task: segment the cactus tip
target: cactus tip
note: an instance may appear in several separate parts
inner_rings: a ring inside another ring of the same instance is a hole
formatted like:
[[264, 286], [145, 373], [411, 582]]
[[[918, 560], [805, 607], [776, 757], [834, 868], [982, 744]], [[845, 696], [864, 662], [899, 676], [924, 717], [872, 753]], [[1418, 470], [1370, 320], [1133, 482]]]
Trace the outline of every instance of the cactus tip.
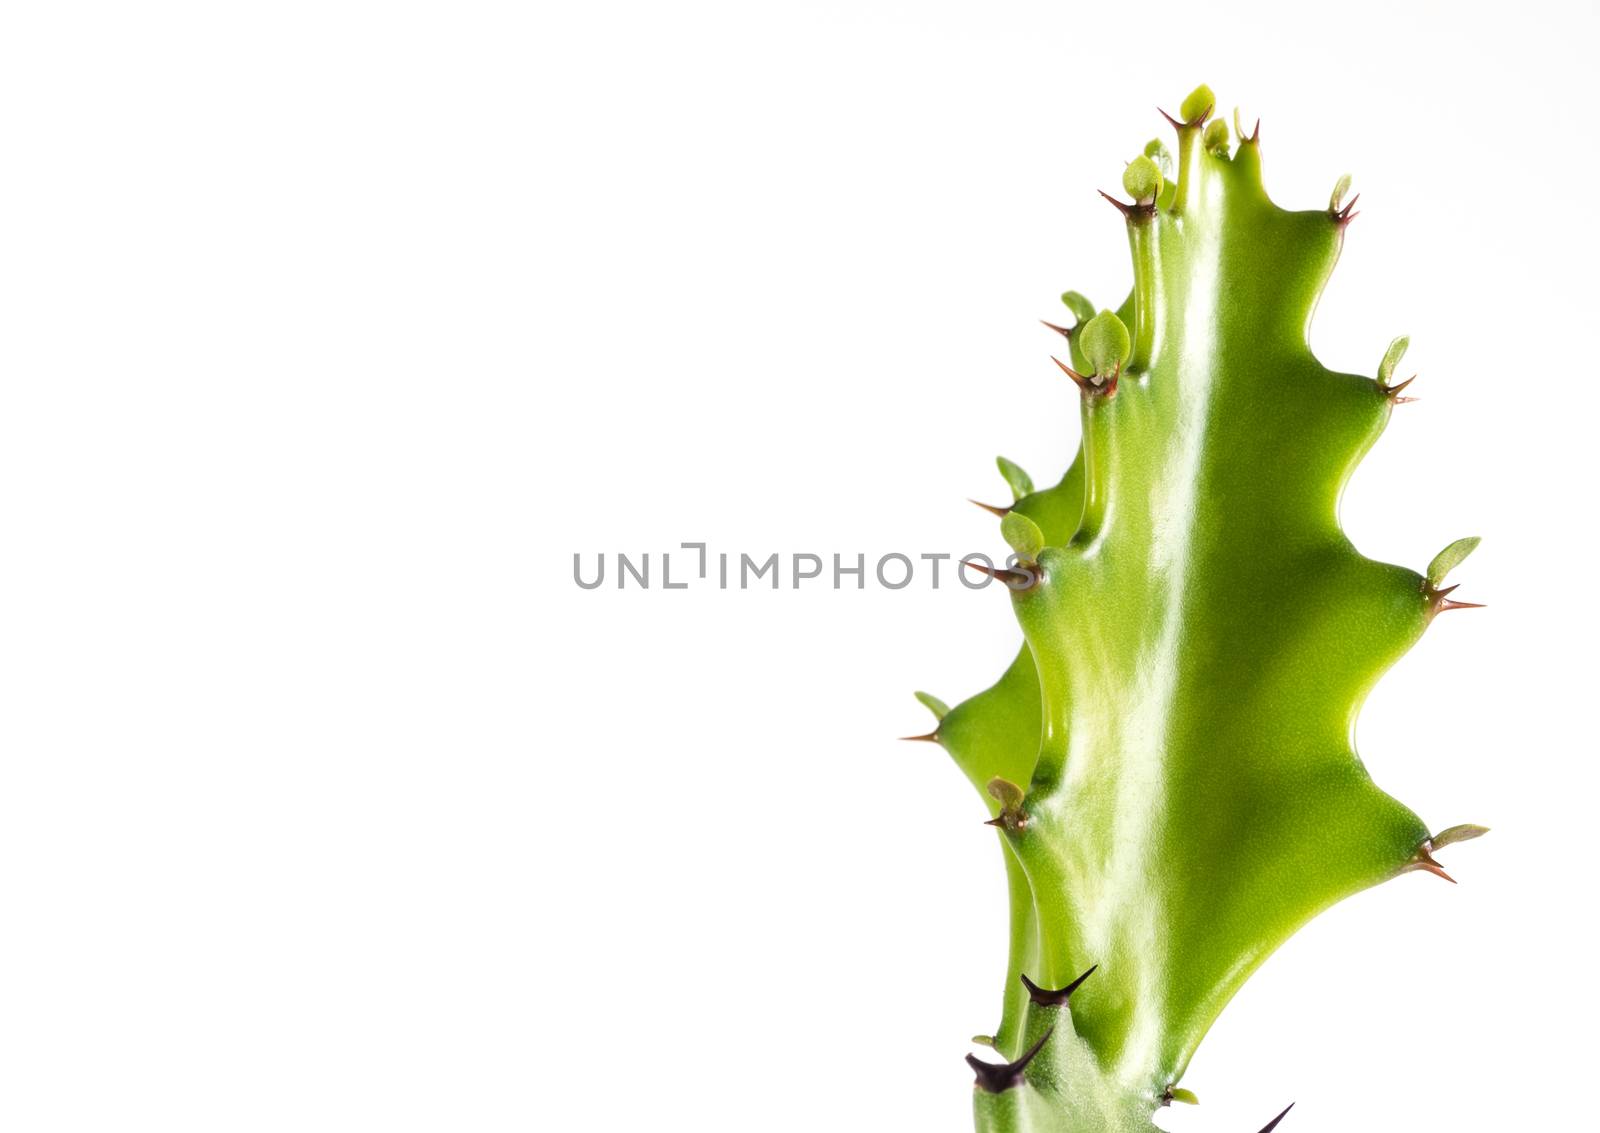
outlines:
[[1001, 1064], [988, 1063], [970, 1054], [966, 1056], [966, 1061], [975, 1074], [975, 1087], [989, 1093], [998, 1094], [1022, 1084], [1026, 1068], [1042, 1049], [1053, 1032], [1052, 1028], [1048, 1030], [1014, 1062]]

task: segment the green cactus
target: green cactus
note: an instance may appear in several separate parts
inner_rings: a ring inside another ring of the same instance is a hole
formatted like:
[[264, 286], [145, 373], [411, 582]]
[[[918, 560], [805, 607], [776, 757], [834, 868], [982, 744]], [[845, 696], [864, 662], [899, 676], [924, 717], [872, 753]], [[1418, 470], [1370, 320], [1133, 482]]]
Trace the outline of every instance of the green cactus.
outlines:
[[1413, 869], [1445, 876], [1432, 851], [1484, 831], [1460, 825], [1433, 836], [1413, 812], [1377, 788], [1352, 747], [1353, 722], [1369, 689], [1443, 611], [1464, 606], [1442, 582], [1477, 540], [1452, 542], [1423, 574], [1362, 557], [1341, 530], [1336, 508], [1343, 485], [1402, 400], [1392, 376], [1407, 340], [1392, 344], [1375, 378], [1329, 371], [1309, 351], [1307, 326], [1354, 212], [1342, 177], [1327, 210], [1285, 211], [1263, 189], [1259, 134], [1208, 127], [1214, 97], [1202, 86], [1181, 104], [1174, 176], [1166, 149], [1155, 141], [1127, 167], [1125, 217], [1133, 261], [1133, 290], [1118, 312], [1098, 313], [1075, 291], [1062, 296], [1076, 322], [1064, 328], [1072, 363], [1056, 362], [1079, 387], [1083, 443], [1060, 483], [1041, 490], [1010, 460], [999, 465], [1017, 500], [999, 513], [1012, 564], [988, 572], [1006, 584], [1025, 644], [997, 684], [953, 708], [920, 693], [939, 721], [927, 738], [943, 746], [985, 800], [1003, 848], [1011, 903], [1010, 960], [998, 1030], [976, 1040], [996, 1048], [998, 1063], [971, 1057], [979, 1133], [1149, 1131], [1157, 1106], [1194, 1096], [1177, 1085], [1202, 1037], [1245, 978], [1296, 929], [1342, 898]]

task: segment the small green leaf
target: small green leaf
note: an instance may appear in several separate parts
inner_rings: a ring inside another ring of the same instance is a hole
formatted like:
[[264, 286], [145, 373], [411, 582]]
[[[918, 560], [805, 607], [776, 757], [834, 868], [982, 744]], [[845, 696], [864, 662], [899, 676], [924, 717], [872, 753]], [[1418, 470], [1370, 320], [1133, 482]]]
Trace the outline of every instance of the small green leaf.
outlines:
[[1206, 128], [1203, 137], [1203, 144], [1208, 151], [1215, 153], [1226, 153], [1230, 139], [1229, 130], [1225, 120], [1217, 119], [1210, 122]]
[[1198, 1096], [1192, 1091], [1186, 1088], [1178, 1087], [1172, 1087], [1167, 1090], [1167, 1097], [1172, 1101], [1192, 1105], [1199, 1104]]
[[1122, 181], [1125, 190], [1137, 203], [1146, 204], [1154, 201], [1161, 191], [1163, 184], [1163, 176], [1157, 164], [1147, 156], [1139, 156], [1128, 164], [1124, 171]]
[[1481, 541], [1481, 537], [1466, 537], [1453, 542], [1436, 555], [1429, 565], [1426, 574], [1429, 586], [1437, 590], [1446, 576], [1475, 550]]
[[1388, 385], [1396, 368], [1406, 352], [1409, 345], [1409, 336], [1403, 336], [1395, 338], [1386, 351], [1379, 368], [1378, 378], [1379, 384]]
[[1201, 84], [1194, 89], [1183, 101], [1180, 107], [1180, 116], [1185, 123], [1192, 123], [1215, 106], [1215, 97], [1209, 85]]
[[1033, 520], [1014, 509], [1001, 520], [1001, 532], [1006, 541], [1021, 558], [1030, 561], [1035, 561], [1045, 542], [1042, 531]]
[[1069, 308], [1076, 318], [1078, 324], [1083, 324], [1094, 317], [1095, 311], [1092, 303], [1080, 293], [1070, 290], [1063, 293], [1060, 298], [1063, 304]]
[[1480, 837], [1490, 831], [1487, 827], [1471, 824], [1461, 824], [1447, 829], [1433, 836], [1430, 840], [1431, 847], [1436, 850], [1448, 845], [1471, 840]]
[[1102, 311], [1083, 326], [1080, 332], [1079, 347], [1092, 366], [1097, 377], [1109, 376], [1125, 362], [1131, 353], [1131, 338], [1126, 327], [1114, 313], [1108, 309]]
[[1350, 174], [1345, 173], [1337, 181], [1330, 197], [1329, 212], [1338, 212], [1342, 204], [1345, 195], [1351, 186], [1352, 178]]
[[992, 1048], [996, 1045], [993, 1036], [979, 1034], [972, 1036], [970, 1041], [974, 1044]]
[[988, 795], [1000, 804], [1003, 812], [1015, 813], [1019, 811], [1024, 800], [1024, 792], [1019, 786], [1002, 777], [996, 777], [991, 779], [987, 785]]
[[1173, 168], [1170, 153], [1158, 137], [1148, 142], [1143, 151], [1145, 156], [1155, 161], [1164, 178], [1171, 179]]
[[942, 720], [950, 712], [947, 704], [938, 698], [928, 693], [917, 690], [914, 694], [917, 700], [931, 711], [937, 719]]
[[1017, 464], [1003, 456], [997, 456], [996, 461], [998, 469], [1012, 491], [1014, 500], [1019, 500], [1035, 491], [1033, 483], [1028, 473]]

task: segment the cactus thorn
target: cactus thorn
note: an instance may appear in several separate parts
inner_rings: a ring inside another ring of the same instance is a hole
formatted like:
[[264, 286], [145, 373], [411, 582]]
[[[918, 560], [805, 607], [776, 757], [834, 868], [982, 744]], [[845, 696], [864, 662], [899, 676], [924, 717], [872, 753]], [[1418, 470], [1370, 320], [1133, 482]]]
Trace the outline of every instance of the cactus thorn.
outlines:
[[898, 737], [900, 740], [910, 742], [932, 742], [937, 743], [941, 742], [936, 729], [935, 731], [925, 734]]
[[1003, 518], [1012, 510], [1009, 506], [1003, 507], [994, 505], [990, 505], [969, 497], [969, 501], [980, 508], [993, 514], [998, 517]]
[[1354, 209], [1362, 194], [1358, 193], [1337, 210], [1330, 209], [1330, 215], [1333, 221], [1342, 228], [1346, 226], [1358, 216], [1359, 212]]
[[1057, 332], [1063, 336], [1070, 339], [1073, 328], [1068, 328], [1057, 325], [1041, 318], [1040, 322], [1048, 328]]
[[1002, 1064], [988, 1063], [969, 1053], [965, 1058], [975, 1075], [975, 1087], [989, 1093], [998, 1094], [1022, 1084], [1026, 1068], [1042, 1049], [1053, 1033], [1053, 1027], [1047, 1031], [1014, 1062]]
[[1288, 1113], [1293, 1107], [1295, 1103], [1291, 1103], [1258, 1132], [1261, 1133], [1271, 1133], [1281, 1122]]
[[1156, 210], [1154, 203], [1144, 204], [1126, 204], [1102, 190], [1097, 190], [1101, 196], [1119, 210], [1128, 222], [1136, 222], [1146, 219], [1154, 214]]
[[1117, 380], [1120, 375], [1120, 367], [1107, 378], [1092, 377], [1078, 373], [1055, 356], [1051, 356], [1051, 360], [1070, 378], [1075, 382], [1086, 397], [1102, 396], [1108, 399], [1116, 394]]
[[1038, 580], [1032, 572], [987, 566], [974, 560], [963, 559], [960, 563], [992, 578], [1003, 582], [1012, 590], [1029, 590]]
[[1421, 870], [1439, 877], [1453, 884], [1458, 884], [1432, 856], [1430, 841], [1425, 841], [1418, 848], [1412, 860], [1407, 866], [1407, 870]]
[[1429, 614], [1430, 618], [1443, 611], [1470, 608], [1485, 608], [1487, 604], [1457, 601], [1448, 596], [1458, 588], [1460, 584], [1454, 584], [1441, 588], [1425, 579], [1423, 589], [1424, 594], [1429, 604]]
[[1398, 395], [1416, 379], [1417, 375], [1413, 376], [1395, 385], [1391, 386], [1379, 383], [1379, 391], [1394, 405], [1410, 403], [1419, 400], [1415, 397], [1403, 397]]
[[1071, 994], [1079, 988], [1099, 966], [1094, 965], [1063, 988], [1056, 990], [1042, 988], [1036, 984], [1025, 974], [1020, 974], [1020, 979], [1026, 990], [1032, 1003], [1042, 1007], [1060, 1007], [1068, 1004]]

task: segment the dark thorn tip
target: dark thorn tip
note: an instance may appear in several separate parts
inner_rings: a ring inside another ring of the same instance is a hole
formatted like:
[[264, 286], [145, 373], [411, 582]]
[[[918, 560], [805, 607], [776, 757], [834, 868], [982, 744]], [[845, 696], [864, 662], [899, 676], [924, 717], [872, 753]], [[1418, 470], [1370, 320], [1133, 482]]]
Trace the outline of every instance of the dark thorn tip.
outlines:
[[938, 735], [937, 730], [926, 734], [898, 737], [901, 741], [914, 742], [932, 742], [937, 743], [941, 742]]
[[988, 1063], [969, 1053], [965, 1058], [975, 1075], [975, 1086], [985, 1092], [998, 1094], [1022, 1084], [1026, 1068], [1042, 1049], [1053, 1033], [1053, 1027], [1044, 1032], [1039, 1039], [1014, 1062], [1001, 1064]]
[[1295, 1103], [1291, 1102], [1290, 1104], [1258, 1132], [1261, 1133], [1271, 1133], [1278, 1126], [1293, 1107]]
[[1040, 322], [1045, 326], [1057, 332], [1063, 336], [1070, 339], [1073, 328], [1066, 328], [1041, 319]]

